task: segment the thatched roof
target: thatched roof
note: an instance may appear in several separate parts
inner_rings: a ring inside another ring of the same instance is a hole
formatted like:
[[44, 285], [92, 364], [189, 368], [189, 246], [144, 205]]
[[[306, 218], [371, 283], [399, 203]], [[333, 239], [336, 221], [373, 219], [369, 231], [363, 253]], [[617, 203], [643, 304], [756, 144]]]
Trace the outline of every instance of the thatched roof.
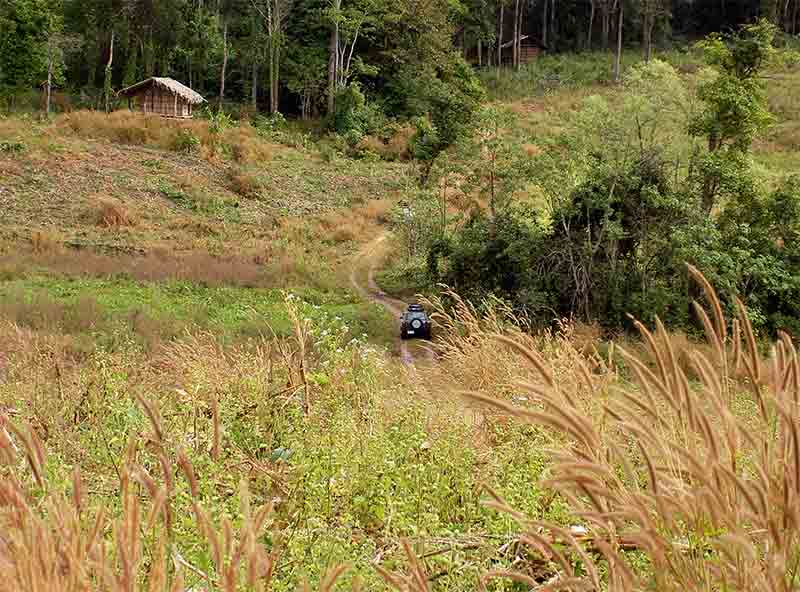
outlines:
[[121, 90], [117, 94], [120, 96], [132, 96], [137, 94], [149, 85], [156, 85], [172, 93], [177, 95], [193, 105], [197, 105], [207, 101], [202, 96], [193, 90], [179, 82], [173, 79], [164, 77], [152, 77]]

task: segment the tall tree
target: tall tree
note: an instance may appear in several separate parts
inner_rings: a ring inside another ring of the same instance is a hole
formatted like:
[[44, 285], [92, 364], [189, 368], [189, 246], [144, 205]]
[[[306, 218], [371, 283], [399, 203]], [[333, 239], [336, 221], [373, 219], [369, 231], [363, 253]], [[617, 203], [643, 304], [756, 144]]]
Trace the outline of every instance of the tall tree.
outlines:
[[614, 81], [619, 83], [621, 74], [621, 60], [623, 41], [624, 13], [624, 0], [618, 0], [618, 12], [617, 35], [617, 43], [614, 66]]
[[662, 18], [666, 17], [670, 14], [667, 6], [665, 0], [640, 0], [639, 4], [639, 8], [642, 30], [642, 47], [644, 60], [648, 61], [652, 58], [653, 33], [658, 20]]
[[0, 94], [10, 95], [27, 87], [37, 86], [42, 82], [47, 66], [47, 33], [53, 16], [44, 0], [7, 0], [0, 4]]
[[339, 49], [340, 45], [339, 38], [340, 19], [339, 16], [341, 9], [342, 0], [331, 0], [331, 29], [329, 47], [328, 76], [328, 86], [327, 109], [328, 115], [333, 116], [335, 109], [335, 99], [337, 87], [337, 71], [339, 59]]
[[693, 122], [690, 129], [693, 135], [706, 137], [708, 149], [700, 158], [697, 166], [702, 176], [702, 206], [705, 212], [712, 212], [718, 195], [728, 179], [735, 176], [742, 167], [742, 157], [749, 152], [753, 139], [772, 122], [761, 74], [773, 55], [773, 41], [777, 28], [770, 22], [764, 19], [755, 24], [746, 26], [735, 34], [724, 36], [717, 34], [711, 36], [701, 43], [707, 63], [716, 70], [716, 76], [703, 82], [698, 89], [698, 95], [703, 101], [703, 109]]
[[286, 20], [291, 11], [294, 0], [251, 0], [252, 5], [264, 21], [267, 34], [269, 73], [270, 80], [269, 91], [269, 110], [273, 115], [279, 111], [279, 88], [280, 74], [281, 52], [285, 42], [284, 35], [284, 28], [286, 24]]

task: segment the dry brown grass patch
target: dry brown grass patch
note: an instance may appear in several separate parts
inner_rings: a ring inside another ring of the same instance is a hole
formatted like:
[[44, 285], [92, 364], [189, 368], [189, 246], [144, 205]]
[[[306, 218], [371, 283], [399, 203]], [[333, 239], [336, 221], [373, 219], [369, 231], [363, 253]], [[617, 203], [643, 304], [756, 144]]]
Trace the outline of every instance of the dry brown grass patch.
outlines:
[[544, 152], [540, 147], [534, 144], [527, 143], [522, 146], [524, 151], [528, 156], [528, 157], [532, 158], [536, 157], [540, 155]]
[[31, 245], [34, 252], [38, 254], [49, 253], [58, 253], [61, 249], [62, 243], [60, 239], [53, 234], [40, 230], [35, 230], [31, 236]]
[[17, 248], [7, 254], [0, 263], [0, 273], [10, 277], [24, 276], [30, 269], [41, 268], [66, 276], [101, 277], [123, 274], [137, 281], [156, 281], [175, 280], [190, 281], [210, 286], [273, 287], [277, 284], [266, 273], [265, 267], [256, 260], [255, 252], [241, 252], [218, 256], [200, 249], [185, 253], [175, 253], [173, 249], [152, 247], [146, 255], [107, 255], [85, 250], [76, 250], [63, 248], [38, 251], [31, 249]]
[[385, 200], [378, 203], [370, 203], [346, 213], [332, 213], [321, 218], [319, 224], [321, 237], [329, 238], [338, 243], [352, 241], [365, 242], [374, 235], [376, 231], [375, 224], [384, 219], [391, 207], [391, 203]]
[[368, 201], [365, 205], [359, 208], [367, 218], [379, 224], [384, 224], [388, 222], [388, 215], [394, 206], [394, 201], [387, 199], [377, 199]]
[[124, 227], [132, 227], [137, 225], [138, 221], [134, 215], [126, 208], [124, 204], [116, 200], [106, 199], [100, 198], [97, 202], [96, 209], [91, 213], [94, 219], [94, 223], [99, 226], [111, 229], [118, 229]]
[[43, 294], [28, 295], [18, 290], [11, 290], [0, 297], [0, 317], [17, 325], [39, 330], [53, 330], [57, 328], [66, 334], [75, 334], [87, 332], [105, 322], [105, 313], [94, 298], [87, 296], [80, 297], [75, 302], [70, 304], [58, 302]]
[[356, 146], [356, 150], [362, 152], [366, 151], [376, 154], [385, 160], [392, 161], [398, 160], [405, 161], [410, 159], [410, 141], [416, 131], [410, 126], [399, 128], [387, 141], [375, 136], [365, 136]]
[[235, 168], [230, 171], [229, 176], [231, 190], [244, 197], [257, 197], [264, 187], [261, 181], [257, 172], [252, 171], [240, 168]]
[[405, 161], [410, 159], [410, 142], [415, 133], [415, 129], [410, 126], [405, 126], [398, 130], [389, 140], [387, 146], [387, 150], [390, 154], [394, 155], [400, 160]]
[[199, 155], [208, 160], [215, 161], [221, 159], [223, 145], [229, 146], [235, 161], [243, 163], [261, 163], [271, 160], [275, 147], [259, 137], [253, 127], [246, 123], [215, 133], [206, 121], [197, 119], [184, 121], [167, 119], [126, 110], [121, 110], [106, 114], [101, 112], [82, 110], [59, 116], [55, 124], [57, 129], [67, 129], [82, 137], [107, 139], [113, 142], [143, 146], [150, 146], [166, 150], [186, 150], [191, 148], [183, 136], [196, 139]]
[[232, 149], [232, 154], [235, 161], [244, 164], [262, 164], [271, 160], [274, 154], [275, 146], [265, 141], [258, 136], [254, 128], [248, 124], [242, 124], [238, 128], [230, 130], [226, 133], [226, 140], [230, 145]]

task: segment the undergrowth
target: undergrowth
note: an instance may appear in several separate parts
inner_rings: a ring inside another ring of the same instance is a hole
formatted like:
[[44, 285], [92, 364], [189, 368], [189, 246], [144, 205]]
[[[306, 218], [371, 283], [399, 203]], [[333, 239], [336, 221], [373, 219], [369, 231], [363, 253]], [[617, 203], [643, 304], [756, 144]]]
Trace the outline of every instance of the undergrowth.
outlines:
[[[328, 590], [337, 575], [342, 586], [407, 590], [508, 589], [505, 580], [548, 589], [671, 590], [796, 590], [798, 530], [798, 410], [800, 370], [794, 344], [784, 335], [765, 359], [759, 352], [743, 307], [733, 323], [723, 318], [716, 294], [695, 270], [711, 312], [696, 307], [708, 335], [708, 344], [685, 343], [681, 351], [659, 323], [653, 333], [641, 324], [643, 346], [635, 352], [623, 346], [616, 355], [602, 356], [567, 325], [554, 332], [530, 333], [527, 324], [495, 301], [478, 308], [459, 300], [430, 302], [439, 326], [438, 362], [422, 380], [400, 371], [378, 349], [348, 335], [339, 319], [317, 316], [314, 304], [292, 295], [283, 300], [291, 331], [247, 345], [226, 345], [211, 334], [188, 335], [149, 354], [122, 352], [98, 354], [80, 362], [68, 356], [68, 335], [43, 328], [33, 331], [5, 321], [0, 327], [3, 361], [0, 491], [0, 589], [180, 590], [200, 586], [210, 590], [291, 589], [305, 579]], [[464, 390], [468, 405], [446, 394]]]

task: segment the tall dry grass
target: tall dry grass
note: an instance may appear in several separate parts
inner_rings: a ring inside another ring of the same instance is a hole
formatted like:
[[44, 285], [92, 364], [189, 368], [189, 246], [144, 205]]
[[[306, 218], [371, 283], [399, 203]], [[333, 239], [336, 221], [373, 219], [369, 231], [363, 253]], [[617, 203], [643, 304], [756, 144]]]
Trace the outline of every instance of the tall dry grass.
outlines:
[[227, 146], [234, 161], [244, 164], [269, 161], [277, 147], [260, 137], [252, 126], [244, 124], [216, 131], [208, 121], [199, 119], [189, 120], [171, 120], [127, 110], [115, 111], [109, 114], [97, 111], [81, 110], [59, 116], [55, 123], [57, 128], [69, 130], [81, 137], [94, 138], [104, 138], [114, 142], [183, 152], [197, 150], [203, 157], [211, 159], [219, 157]]
[[[787, 335], [781, 335], [764, 359], [744, 307], [739, 301], [736, 319], [725, 319], [718, 296], [699, 271], [690, 267], [690, 273], [703, 289], [710, 312], [695, 302], [695, 309], [705, 328], [707, 344], [685, 344], [682, 355], [673, 347], [674, 341], [658, 319], [653, 332], [637, 321], [648, 355], [636, 355], [620, 346], [617, 351], [631, 380], [620, 377], [618, 370], [595, 355], [588, 359], [567, 342], [531, 336], [497, 315], [480, 318], [472, 307], [456, 299], [453, 312], [434, 302], [439, 322], [448, 332], [439, 345], [443, 362], [453, 372], [462, 372], [474, 390], [467, 395], [472, 402], [546, 429], [552, 436], [554, 466], [547, 486], [566, 498], [578, 523], [572, 528], [527, 519], [491, 490], [489, 505], [516, 518], [523, 527], [519, 541], [551, 565], [545, 574], [494, 572], [485, 575], [484, 585], [494, 578], [512, 579], [533, 589], [686, 590], [788, 591], [800, 588], [800, 363], [797, 348]], [[513, 403], [511, 397], [497, 397], [505, 389], [526, 395], [527, 403]], [[502, 351], [515, 351], [516, 368]], [[546, 350], [556, 344], [556, 356]]]
[[[294, 314], [295, 335], [291, 339], [266, 341], [254, 351], [224, 348], [213, 335], [200, 334], [166, 346], [138, 371], [153, 373], [153, 380], [169, 383], [169, 376], [191, 385], [191, 393], [176, 389], [188, 433], [170, 433], [175, 426], [173, 414], [160, 408], [165, 397], [149, 394], [163, 392], [157, 381], [131, 393], [148, 426], [131, 436], [107, 479], [89, 470], [88, 478], [76, 467], [68, 485], [48, 470], [50, 445], [61, 455], [68, 447], [63, 440], [52, 444], [50, 438], [69, 438], [76, 429], [96, 429], [97, 417], [79, 415], [90, 392], [81, 393], [75, 377], [81, 368], [69, 368], [60, 353], [66, 344], [13, 327], [2, 327], [1, 335], [15, 343], [2, 344], [26, 355], [13, 357], [14, 367], [5, 367], [0, 357], [0, 373], [11, 378], [41, 357], [53, 362], [65, 386], [54, 405], [52, 393], [31, 398], [34, 420], [30, 425], [14, 420], [14, 407], [0, 407], [0, 591], [76, 592], [90, 590], [118, 592], [139, 590], [181, 592], [196, 590], [228, 592], [271, 589], [278, 565], [291, 539], [291, 529], [273, 503], [277, 497], [285, 498], [280, 471], [252, 458], [236, 474], [240, 475], [238, 492], [239, 512], [214, 518], [212, 512], [219, 509], [219, 497], [206, 486], [216, 478], [199, 474], [195, 465], [222, 461], [232, 444], [226, 436], [220, 402], [240, 375], [261, 386], [253, 393], [281, 406], [293, 402], [292, 395], [302, 391], [303, 409], [310, 412], [311, 398], [305, 374], [310, 353], [305, 348], [309, 340], [303, 320]], [[187, 525], [192, 526], [210, 561], [208, 566], [190, 562], [179, 551], [196, 543], [184, 539]], [[330, 570], [318, 587], [329, 592], [346, 568], [340, 565]], [[251, 495], [250, 482], [264, 483], [252, 473], [268, 474], [272, 489]], [[259, 401], [241, 401], [242, 409], [254, 409]], [[285, 376], [287, 387], [274, 392]], [[74, 418], [63, 406], [76, 407]], [[41, 384], [28, 370], [28, 379]], [[70, 450], [68, 454], [80, 457], [80, 451]], [[267, 500], [258, 506], [254, 499]]]
[[[142, 465], [140, 444], [131, 440], [119, 470], [119, 482], [122, 512], [118, 517], [110, 516], [104, 507], [86, 508], [86, 485], [77, 469], [73, 474], [70, 494], [64, 494], [44, 478], [45, 450], [35, 431], [16, 426], [5, 416], [0, 416], [0, 464], [15, 466], [17, 457], [23, 457], [41, 495], [33, 498], [14, 473], [0, 480], [0, 591], [73, 592], [91, 590], [130, 592], [136, 590], [184, 592], [188, 580], [199, 581], [202, 590], [234, 592], [245, 587], [249, 590], [268, 590], [281, 549], [281, 538], [273, 523], [271, 503], [256, 507], [252, 506], [247, 480], [242, 479], [239, 492], [241, 527], [235, 528], [229, 517], [214, 523], [204, 506], [195, 469], [183, 451], [167, 454], [159, 413], [140, 397], [139, 403], [150, 421], [152, 432], [146, 437], [158, 460], [156, 477]], [[175, 513], [173, 505], [178, 477], [187, 481], [191, 497], [192, 520], [208, 549], [213, 569], [205, 571], [187, 562], [172, 544]], [[345, 568], [341, 566], [331, 570], [320, 586], [320, 590], [331, 590]], [[271, 528], [273, 532], [271, 549], [258, 540]]]
[[[639, 324], [646, 353], [636, 355], [623, 346], [605, 356], [589, 350], [571, 327], [535, 335], [497, 301], [483, 310], [455, 297], [453, 306], [431, 301], [439, 324], [438, 363], [432, 370], [470, 383], [472, 403], [547, 430], [554, 462], [545, 485], [568, 501], [573, 526], [530, 520], [489, 489], [489, 505], [518, 519], [522, 529], [514, 544], [524, 547], [538, 569], [484, 573], [480, 586], [488, 589], [496, 579], [509, 579], [535, 590], [797, 590], [800, 559], [800, 365], [796, 346], [783, 335], [764, 357], [741, 304], [734, 320], [724, 319], [717, 294], [697, 271], [691, 271], [704, 290], [709, 310], [696, 306], [707, 333], [707, 344], [682, 343], [683, 354], [659, 321], [653, 331]], [[317, 404], [305, 373], [314, 364], [304, 320], [295, 314], [293, 336], [256, 352], [223, 352], [212, 336], [201, 336], [168, 346], [152, 363], [155, 377], [172, 376], [199, 389], [180, 400], [188, 407], [186, 434], [170, 434], [156, 400], [133, 393], [150, 427], [130, 442], [117, 467], [121, 512], [116, 517], [89, 502], [88, 485], [76, 471], [68, 492], [49, 476], [46, 424], [56, 435], [64, 412], [51, 404], [54, 415], [28, 427], [3, 414], [0, 429], [0, 590], [184, 590], [190, 580], [207, 590], [267, 589], [284, 548], [283, 525], [268, 503], [256, 509], [244, 480], [239, 489], [240, 510], [236, 519], [211, 519], [201, 485], [203, 481], [179, 442], [194, 443], [194, 455], [218, 458], [226, 440], [219, 397], [230, 391], [225, 381], [242, 372], [265, 386], [255, 391], [290, 400], [308, 414]], [[212, 560], [207, 570], [187, 562], [173, 546], [180, 491], [192, 514], [188, 518]], [[407, 568], [398, 570], [379, 569], [390, 588], [425, 592], [436, 587], [425, 557], [406, 544]], [[8, 337], [35, 357], [60, 344], [42, 342], [32, 348], [30, 336], [21, 330]], [[197, 418], [210, 424], [202, 447], [197, 437]], [[65, 390], [71, 389], [66, 361], [59, 359]], [[329, 590], [342, 568], [335, 568], [320, 586]], [[273, 379], [273, 365], [280, 366], [280, 379]], [[34, 406], [44, 406], [44, 394]]]

